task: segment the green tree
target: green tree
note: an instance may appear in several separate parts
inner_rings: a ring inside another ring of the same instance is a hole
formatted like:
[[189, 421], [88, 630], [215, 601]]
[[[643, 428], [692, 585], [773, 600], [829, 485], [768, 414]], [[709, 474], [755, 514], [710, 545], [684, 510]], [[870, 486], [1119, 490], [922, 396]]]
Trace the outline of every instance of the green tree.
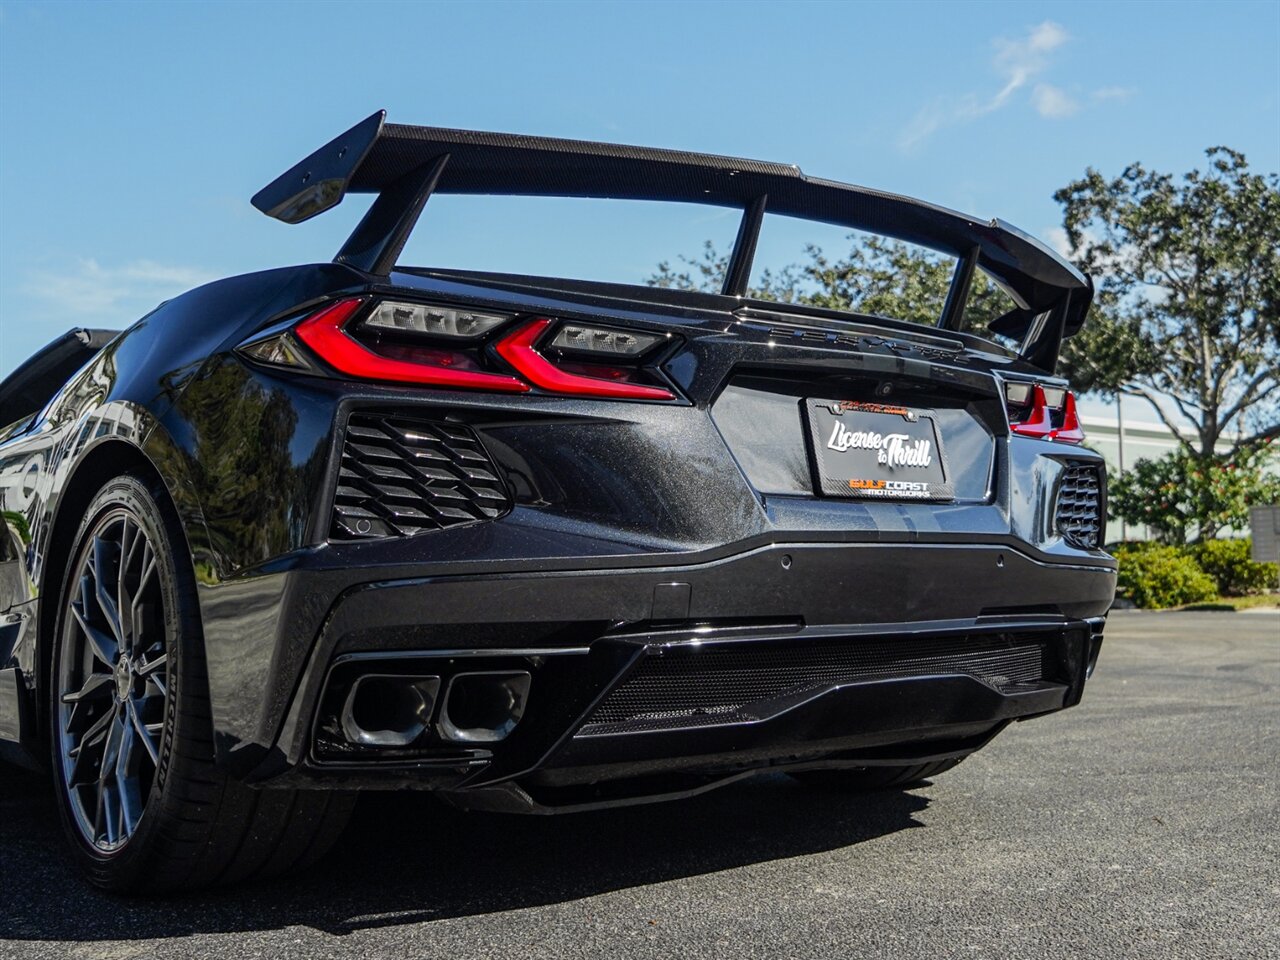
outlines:
[[[833, 258], [813, 243], [805, 247], [803, 260], [776, 271], [765, 270], [748, 293], [752, 298], [851, 311], [932, 325], [938, 321], [954, 272], [954, 259], [934, 254], [922, 248], [877, 236], [864, 236], [855, 233], [849, 235], [850, 247], [845, 255]], [[707, 292], [718, 291], [728, 266], [728, 257], [707, 240], [700, 257], [680, 256], [676, 265], [663, 261], [647, 282], [653, 286]], [[980, 271], [974, 276], [964, 318], [965, 328], [988, 336], [985, 326], [1014, 306], [1007, 296]]]
[[[1128, 394], [1146, 399], [1180, 442], [1180, 452], [1157, 461], [1142, 461], [1126, 476], [1112, 478], [1112, 514], [1154, 529], [1163, 540], [1182, 542], [1190, 530], [1207, 540], [1223, 529], [1243, 529], [1248, 504], [1280, 499], [1280, 485], [1262, 475], [1263, 444], [1280, 435], [1280, 176], [1252, 173], [1243, 154], [1223, 147], [1208, 149], [1208, 171], [1193, 170], [1179, 178], [1134, 164], [1110, 180], [1094, 169], [1057, 192], [1073, 257], [1095, 279], [1096, 295], [1087, 325], [1064, 345], [1061, 369], [1078, 390]], [[895, 241], [852, 236], [849, 252], [834, 259], [812, 244], [801, 261], [760, 277], [751, 296], [930, 323], [937, 319], [951, 279], [952, 265], [947, 259]], [[653, 285], [702, 290], [717, 290], [729, 259], [708, 243], [701, 258], [681, 257], [676, 269], [664, 262], [650, 279]], [[965, 329], [980, 333], [1009, 307], [1001, 290], [978, 272], [965, 312]]]
[[1204, 459], [1203, 470], [1210, 471], [1220, 442], [1233, 453], [1280, 434], [1280, 176], [1251, 173], [1244, 155], [1224, 147], [1208, 149], [1209, 170], [1185, 173], [1180, 179], [1134, 164], [1110, 180], [1094, 169], [1057, 192], [1074, 258], [1095, 280], [1099, 292], [1088, 325], [1065, 348], [1066, 370], [1080, 387], [1122, 392], [1146, 399], [1184, 447]]
[[1280, 478], [1265, 472], [1273, 457], [1269, 444], [1252, 449], [1244, 449], [1230, 455], [1202, 456], [1182, 448], [1155, 460], [1141, 459], [1123, 475], [1112, 477], [1109, 492], [1109, 512], [1113, 517], [1150, 528], [1161, 542], [1178, 545], [1185, 543], [1194, 530], [1196, 541], [1209, 541], [1225, 529], [1241, 531], [1247, 526], [1250, 505], [1280, 501]]
[[[1062, 369], [1079, 391], [1123, 392], [1147, 399], [1187, 451], [1211, 456], [1223, 440], [1231, 453], [1280, 434], [1280, 176], [1252, 173], [1243, 154], [1223, 147], [1208, 149], [1209, 170], [1188, 172], [1181, 179], [1134, 164], [1112, 180], [1093, 170], [1057, 192], [1074, 258], [1094, 277], [1097, 289], [1089, 323], [1064, 345]], [[750, 294], [758, 298], [850, 310], [927, 323], [936, 321], [951, 278], [951, 261], [918, 248], [877, 237], [855, 240], [850, 251], [833, 260], [819, 247], [808, 246], [801, 261], [760, 277]], [[676, 266], [663, 262], [649, 281], [652, 285], [706, 291], [717, 290], [729, 259], [708, 242], [699, 258], [681, 256]], [[979, 333], [1010, 306], [1000, 290], [978, 272], [966, 310], [965, 328]]]

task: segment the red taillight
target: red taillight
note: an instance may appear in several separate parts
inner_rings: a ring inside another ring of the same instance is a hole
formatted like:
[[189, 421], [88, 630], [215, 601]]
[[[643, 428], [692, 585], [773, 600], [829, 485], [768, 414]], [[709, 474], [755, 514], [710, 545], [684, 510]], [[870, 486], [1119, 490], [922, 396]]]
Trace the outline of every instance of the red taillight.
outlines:
[[[555, 365], [540, 353], [534, 345], [554, 321], [539, 317], [499, 340], [496, 345], [497, 353], [531, 383], [541, 388], [562, 394], [631, 399], [668, 400], [675, 398], [672, 392], [664, 388], [620, 380], [572, 373]], [[603, 376], [611, 376], [611, 369], [602, 367]]]
[[[1073, 393], [1064, 390], [1060, 417], [1055, 425], [1055, 411], [1049, 405], [1044, 388], [1038, 383], [1031, 388], [1029, 404], [1009, 410], [1010, 431], [1017, 435], [1046, 440], [1077, 444], [1086, 438], [1079, 420]], [[1010, 389], [1006, 396], [1013, 395]]]
[[[294, 330], [297, 337], [331, 366], [345, 375], [366, 379], [505, 392], [527, 392], [529, 385], [514, 377], [480, 370], [465, 354], [455, 351], [430, 349], [413, 352], [411, 360], [381, 354], [350, 336], [343, 326], [365, 304], [362, 298], [351, 298], [328, 305], [304, 320]], [[410, 354], [397, 350], [402, 358]]]
[[1067, 392], [1063, 410], [1062, 425], [1050, 435], [1050, 440], [1077, 444], [1083, 442], [1085, 434], [1077, 414], [1075, 398], [1071, 392]]
[[1041, 439], [1047, 438], [1053, 431], [1052, 419], [1042, 387], [1036, 384], [1031, 391], [1031, 403], [1026, 413], [1018, 420], [1011, 419], [1010, 427], [1011, 431], [1020, 435]]
[[[644, 381], [654, 377], [640, 361], [671, 336], [600, 326], [562, 323], [547, 357], [535, 346], [556, 320], [541, 317], [519, 324], [504, 335], [503, 328], [517, 322], [514, 315], [354, 296], [323, 305], [290, 328], [277, 327], [237, 348], [242, 355], [261, 364], [316, 372], [299, 342], [340, 374], [359, 379], [514, 393], [529, 392], [532, 386], [563, 395], [663, 401], [676, 399], [673, 391]], [[512, 367], [519, 376], [486, 369], [497, 363], [490, 350]]]

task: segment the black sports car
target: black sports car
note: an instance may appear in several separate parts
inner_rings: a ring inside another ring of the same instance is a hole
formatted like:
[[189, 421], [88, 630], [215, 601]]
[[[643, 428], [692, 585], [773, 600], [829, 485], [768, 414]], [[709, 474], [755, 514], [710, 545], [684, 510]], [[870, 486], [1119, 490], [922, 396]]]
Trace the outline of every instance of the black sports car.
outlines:
[[[166, 302], [122, 332], [75, 329], [21, 365], [0, 386], [0, 744], [13, 759], [49, 765], [74, 854], [97, 884], [122, 891], [170, 890], [282, 870], [321, 854], [344, 825], [356, 790], [420, 788], [465, 808], [549, 814], [689, 795], [766, 770], [845, 788], [903, 785], [952, 767], [1011, 723], [1076, 704], [1098, 654], [1116, 566], [1100, 548], [1105, 485], [1103, 461], [1085, 447], [1072, 395], [1054, 371], [1062, 340], [1081, 328], [1092, 294], [1089, 278], [1023, 232], [902, 197], [805, 176], [796, 167], [663, 150], [389, 124], [379, 112], [326, 145], [253, 197], [259, 210], [290, 224], [318, 215], [353, 191], [377, 196], [332, 263], [282, 268], [214, 282]], [[687, 201], [743, 211], [720, 293], [396, 264], [409, 233], [433, 193]], [[747, 281], [765, 212], [877, 233], [956, 256], [954, 279], [936, 326], [750, 298]], [[966, 300], [978, 269], [1015, 304], [979, 335], [965, 328]]]

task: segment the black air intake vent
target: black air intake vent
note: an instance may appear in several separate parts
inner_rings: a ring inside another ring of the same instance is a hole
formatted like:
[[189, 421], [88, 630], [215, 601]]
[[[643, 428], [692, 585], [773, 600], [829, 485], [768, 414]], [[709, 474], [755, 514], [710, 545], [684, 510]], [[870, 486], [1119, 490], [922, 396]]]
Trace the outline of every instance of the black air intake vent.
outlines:
[[473, 432], [463, 425], [357, 412], [349, 418], [343, 444], [339, 479], [334, 501], [330, 539], [355, 540], [408, 536], [452, 526], [497, 518], [510, 509], [509, 496], [497, 470]]
[[1102, 506], [1102, 486], [1100, 469], [1094, 464], [1067, 464], [1064, 468], [1058, 492], [1055, 523], [1058, 532], [1070, 545], [1083, 549], [1096, 549], [1100, 545], [1103, 527]]
[[601, 702], [577, 735], [586, 736], [747, 722], [773, 714], [776, 701], [850, 683], [945, 675], [971, 676], [1001, 690], [1047, 679], [1045, 644], [1030, 639], [1008, 640], [988, 636], [976, 637], [824, 640], [820, 642], [762, 648], [754, 644], [730, 644], [700, 651], [646, 657], [636, 670]]

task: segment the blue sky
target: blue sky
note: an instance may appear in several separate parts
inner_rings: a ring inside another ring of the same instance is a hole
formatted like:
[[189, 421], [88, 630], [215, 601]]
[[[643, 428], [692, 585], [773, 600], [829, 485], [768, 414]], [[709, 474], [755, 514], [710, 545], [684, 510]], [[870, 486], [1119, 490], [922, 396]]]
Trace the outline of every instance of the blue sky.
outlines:
[[[204, 280], [277, 265], [329, 259], [362, 211], [357, 200], [302, 226], [284, 226], [252, 210], [247, 200], [259, 187], [325, 141], [380, 106], [396, 121], [659, 145], [796, 163], [807, 172], [914, 195], [982, 216], [1000, 216], [1052, 242], [1061, 220], [1051, 193], [1091, 165], [1112, 174], [1133, 160], [1178, 173], [1202, 163], [1204, 148], [1221, 143], [1245, 151], [1255, 169], [1280, 170], [1280, 3], [671, 4], [149, 3], [31, 3], [0, 1], [0, 377], [40, 345], [71, 326], [123, 326], [164, 298]], [[642, 219], [624, 244], [582, 242], [586, 215], [519, 205], [510, 216], [445, 200], [428, 208], [411, 251], [423, 257], [495, 254], [585, 262], [585, 274], [613, 268], [632, 273], [732, 228], [706, 209], [682, 223]]]

